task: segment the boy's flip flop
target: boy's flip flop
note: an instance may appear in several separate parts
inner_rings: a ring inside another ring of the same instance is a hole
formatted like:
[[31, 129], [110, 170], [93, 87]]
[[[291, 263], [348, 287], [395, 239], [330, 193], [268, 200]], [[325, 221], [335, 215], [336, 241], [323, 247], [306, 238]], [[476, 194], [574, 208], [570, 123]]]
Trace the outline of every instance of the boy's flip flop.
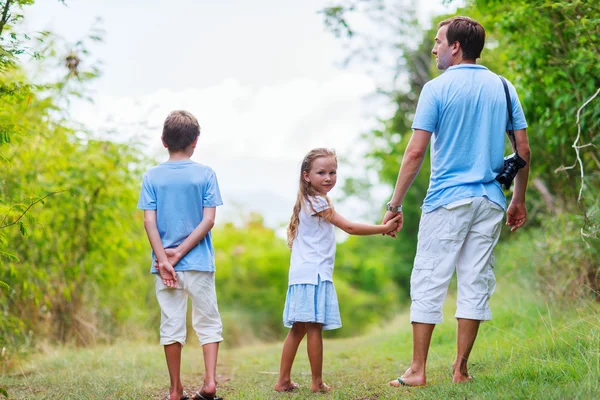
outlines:
[[199, 392], [197, 392], [193, 395], [192, 400], [223, 400], [223, 398], [222, 397], [212, 396], [203, 395]]
[[[183, 397], [180, 398], [180, 400], [188, 400], [190, 399], [188, 395], [187, 395], [185, 391], [183, 393]], [[170, 396], [168, 394], [165, 398], [165, 400], [170, 400]]]

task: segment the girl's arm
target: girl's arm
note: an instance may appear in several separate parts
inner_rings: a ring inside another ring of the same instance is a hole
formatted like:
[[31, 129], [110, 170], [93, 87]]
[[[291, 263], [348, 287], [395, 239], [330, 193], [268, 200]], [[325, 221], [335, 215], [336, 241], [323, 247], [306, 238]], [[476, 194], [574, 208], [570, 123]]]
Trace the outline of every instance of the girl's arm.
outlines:
[[366, 235], [383, 234], [391, 232], [397, 228], [398, 222], [402, 217], [401, 214], [391, 219], [384, 224], [380, 225], [357, 223], [348, 220], [331, 208], [318, 213], [325, 219], [335, 226], [341, 229], [345, 232], [352, 235]]

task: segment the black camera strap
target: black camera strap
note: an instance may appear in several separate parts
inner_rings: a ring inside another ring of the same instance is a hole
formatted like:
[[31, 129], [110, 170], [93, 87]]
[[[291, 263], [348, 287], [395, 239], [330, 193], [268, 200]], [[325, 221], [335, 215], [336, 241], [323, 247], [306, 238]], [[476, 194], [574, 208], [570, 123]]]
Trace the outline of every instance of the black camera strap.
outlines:
[[509, 139], [512, 139], [511, 146], [512, 144], [516, 155], [518, 156], [518, 152], [514, 132], [513, 116], [512, 109], [512, 103], [510, 97], [508, 86], [506, 80], [502, 76], [498, 75], [501, 80], [503, 84], [506, 100], [507, 105], [510, 124], [510, 127], [508, 131]]

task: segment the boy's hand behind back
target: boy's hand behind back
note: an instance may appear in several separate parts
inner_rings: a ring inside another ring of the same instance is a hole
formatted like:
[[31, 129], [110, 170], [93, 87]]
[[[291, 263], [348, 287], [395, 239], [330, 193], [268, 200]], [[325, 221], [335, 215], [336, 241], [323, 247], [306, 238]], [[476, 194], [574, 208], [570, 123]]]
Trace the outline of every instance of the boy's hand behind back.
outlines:
[[177, 275], [173, 267], [170, 262], [162, 263], [158, 262], [156, 266], [162, 279], [166, 287], [173, 288], [177, 288]]

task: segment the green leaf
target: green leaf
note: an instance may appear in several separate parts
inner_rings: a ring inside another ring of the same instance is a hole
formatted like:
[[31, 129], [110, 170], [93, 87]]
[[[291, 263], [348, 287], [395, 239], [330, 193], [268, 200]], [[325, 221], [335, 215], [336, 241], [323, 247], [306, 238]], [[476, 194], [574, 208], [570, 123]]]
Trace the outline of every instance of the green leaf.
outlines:
[[0, 387], [0, 394], [1, 394], [7, 398], [9, 398], [9, 397], [8, 393], [6, 389], [2, 387]]
[[20, 261], [18, 257], [16, 255], [0, 250], [0, 256], [1, 256], [11, 261], [18, 262]]
[[10, 289], [10, 286], [6, 283], [2, 281], [0, 281], [0, 288], [2, 288], [8, 290]]

